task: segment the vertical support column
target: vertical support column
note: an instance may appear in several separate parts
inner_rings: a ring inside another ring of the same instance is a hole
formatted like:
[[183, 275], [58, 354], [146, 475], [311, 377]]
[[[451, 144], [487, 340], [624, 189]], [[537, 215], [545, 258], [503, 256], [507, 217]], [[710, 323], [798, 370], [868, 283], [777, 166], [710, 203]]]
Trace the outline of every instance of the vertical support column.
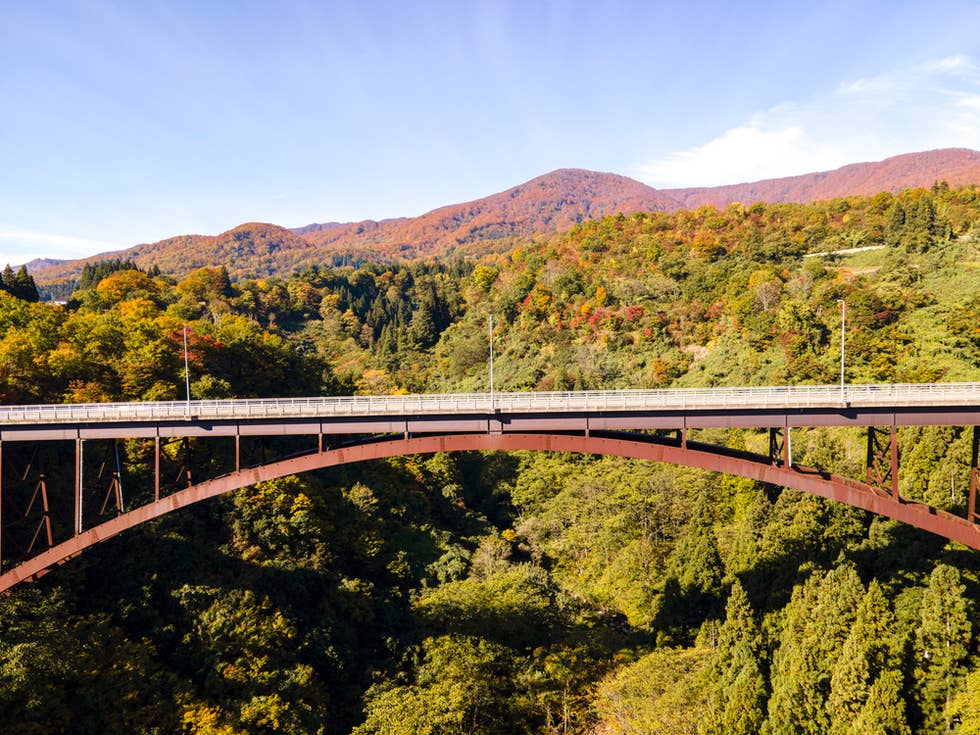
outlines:
[[894, 417], [890, 430], [890, 462], [891, 484], [891, 489], [893, 497], [897, 500], [899, 499], [899, 459], [897, 437], [897, 429]]
[[0, 440], [0, 574], [2, 574], [3, 566], [3, 474], [2, 470], [3, 466], [2, 453], [3, 443], [1, 438]]
[[83, 451], [83, 441], [80, 437], [76, 437], [75, 444], [75, 526], [74, 535], [80, 535], [83, 529], [83, 486], [84, 482], [83, 473], [84, 458]]
[[158, 428], [154, 440], [155, 444], [154, 451], [154, 498], [155, 502], [160, 500], [160, 443], [159, 430]]
[[235, 469], [236, 473], [240, 472], [241, 467], [241, 463], [240, 442], [240, 427], [236, 427], [235, 444]]
[[875, 479], [876, 451], [876, 430], [874, 426], [868, 426], [867, 431], [866, 475], [866, 482], [870, 485], [876, 485]]
[[980, 488], [980, 469], [978, 469], [978, 455], [980, 455], [980, 427], [974, 425], [972, 435], [972, 444], [969, 487], [968, 508], [968, 520], [972, 523], [976, 523], [977, 519], [976, 499], [978, 491]]
[[193, 485], [192, 466], [192, 455], [189, 441], [189, 437], [183, 437], [183, 446], [185, 451], [186, 471], [187, 487], [189, 488]]
[[116, 489], [116, 494], [119, 514], [125, 513], [124, 504], [122, 482], [121, 465], [118, 447], [118, 440], [113, 438], [113, 446], [115, 465], [115, 470], [114, 477]]
[[790, 443], [790, 430], [788, 424], [782, 428], [782, 435], [780, 438], [780, 429], [776, 427], [769, 427], [769, 458], [772, 465], [779, 466], [790, 467], [792, 463]]
[[786, 468], [792, 468], [793, 464], [792, 453], [791, 428], [787, 422], [784, 428], [784, 460]]

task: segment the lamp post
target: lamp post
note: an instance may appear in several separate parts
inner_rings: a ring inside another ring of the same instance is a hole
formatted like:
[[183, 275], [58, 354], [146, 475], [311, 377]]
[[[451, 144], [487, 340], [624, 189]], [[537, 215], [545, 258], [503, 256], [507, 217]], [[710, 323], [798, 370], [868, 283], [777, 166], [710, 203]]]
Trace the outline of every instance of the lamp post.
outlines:
[[845, 403], [845, 339], [846, 317], [846, 305], [844, 299], [838, 299], [837, 302], [841, 308], [841, 337], [840, 360], [840, 392], [841, 404]]
[[184, 362], [185, 364], [185, 382], [186, 400], [189, 410], [190, 398], [189, 375], [188, 355], [187, 338], [187, 325], [185, 324], [183, 331]]
[[490, 348], [489, 367], [490, 401], [490, 405], [491, 413], [494, 409], [494, 357], [493, 334], [493, 315], [491, 312], [489, 320], [489, 344]]

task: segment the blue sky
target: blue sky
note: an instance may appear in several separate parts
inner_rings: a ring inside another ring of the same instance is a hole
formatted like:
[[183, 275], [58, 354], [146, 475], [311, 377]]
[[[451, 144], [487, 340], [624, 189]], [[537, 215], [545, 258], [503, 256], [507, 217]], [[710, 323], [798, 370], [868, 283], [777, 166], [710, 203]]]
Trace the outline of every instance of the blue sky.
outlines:
[[218, 2], [0, 0], [0, 262], [20, 263], [35, 257], [79, 257], [184, 233], [215, 234], [248, 220], [290, 225], [422, 214], [435, 207], [491, 194], [562, 166], [618, 172], [661, 188], [729, 183], [796, 174], [936, 147], [980, 147], [980, 4], [973, 2], [900, 3], [890, 2], [471, 2]]

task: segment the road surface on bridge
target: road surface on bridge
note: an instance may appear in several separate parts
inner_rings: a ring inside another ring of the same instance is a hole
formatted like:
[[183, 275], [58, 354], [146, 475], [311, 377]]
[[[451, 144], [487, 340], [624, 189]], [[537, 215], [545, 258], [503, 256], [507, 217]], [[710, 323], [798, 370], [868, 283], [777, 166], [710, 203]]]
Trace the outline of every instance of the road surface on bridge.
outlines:
[[980, 406], [980, 383], [951, 383], [943, 384], [893, 384], [845, 386], [794, 386], [687, 389], [488, 393], [241, 399], [227, 400], [0, 406], [0, 426], [88, 423], [194, 421], [298, 418], [441, 416], [481, 414], [538, 414], [615, 412], [626, 413], [760, 411], [835, 411], [879, 409], [951, 409]]

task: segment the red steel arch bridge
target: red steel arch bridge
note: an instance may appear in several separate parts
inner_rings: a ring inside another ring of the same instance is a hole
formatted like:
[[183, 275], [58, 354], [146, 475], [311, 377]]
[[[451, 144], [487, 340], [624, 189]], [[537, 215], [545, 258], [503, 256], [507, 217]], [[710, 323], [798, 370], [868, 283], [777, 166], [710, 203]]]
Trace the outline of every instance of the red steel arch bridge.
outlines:
[[[172, 402], [0, 406], [0, 594], [38, 577], [111, 536], [193, 503], [265, 480], [331, 466], [398, 455], [473, 450], [538, 450], [613, 455], [673, 463], [741, 476], [822, 496], [915, 526], [980, 550], [978, 444], [980, 437], [980, 383], [773, 387], [293, 398]], [[973, 432], [965, 518], [900, 496], [897, 431], [910, 426], [955, 426]], [[868, 446], [863, 478], [847, 478], [796, 463], [793, 456], [793, 432], [813, 427], [863, 427]], [[695, 441], [692, 430], [735, 427], [769, 432], [769, 452], [758, 454]], [[223, 442], [227, 465], [202, 480], [193, 460], [192, 446], [207, 439]], [[305, 443], [301, 452], [269, 459], [255, 444], [284, 438]], [[141, 450], [121, 453], [140, 456], [135, 468], [120, 459], [119, 443], [125, 439]]]

